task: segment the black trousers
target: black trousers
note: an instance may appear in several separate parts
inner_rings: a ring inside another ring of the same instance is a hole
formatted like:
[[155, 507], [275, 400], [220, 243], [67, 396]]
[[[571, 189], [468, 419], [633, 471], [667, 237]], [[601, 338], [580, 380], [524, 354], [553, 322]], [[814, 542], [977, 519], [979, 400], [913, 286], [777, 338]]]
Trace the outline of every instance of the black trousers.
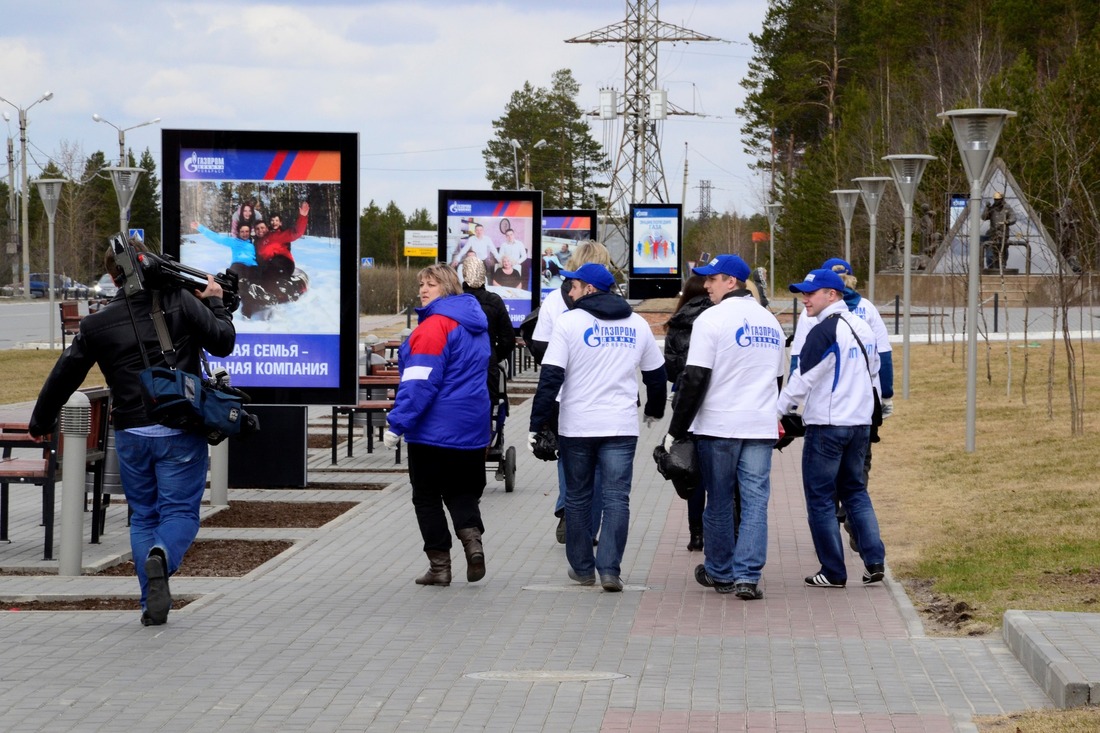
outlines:
[[460, 450], [413, 443], [407, 443], [410, 482], [412, 486], [412, 499], [425, 550], [450, 550], [453, 541], [444, 507], [450, 515], [455, 531], [475, 527], [484, 532], [479, 504], [486, 482], [485, 449]]

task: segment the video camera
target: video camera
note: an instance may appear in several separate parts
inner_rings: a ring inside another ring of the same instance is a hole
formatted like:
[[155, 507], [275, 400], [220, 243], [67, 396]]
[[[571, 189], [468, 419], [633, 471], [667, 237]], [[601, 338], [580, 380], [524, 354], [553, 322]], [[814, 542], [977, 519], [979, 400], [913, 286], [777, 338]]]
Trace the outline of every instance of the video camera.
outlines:
[[[178, 287], [190, 290], [204, 290], [208, 283], [208, 274], [200, 270], [186, 266], [166, 255], [159, 255], [146, 251], [139, 252], [120, 234], [114, 234], [109, 239], [109, 245], [114, 253], [116, 262], [123, 272], [124, 280], [122, 289], [127, 297], [143, 291], [148, 287], [159, 289], [170, 287]], [[229, 270], [212, 276], [223, 290], [222, 299], [227, 310], [232, 313], [240, 306], [238, 274]]]

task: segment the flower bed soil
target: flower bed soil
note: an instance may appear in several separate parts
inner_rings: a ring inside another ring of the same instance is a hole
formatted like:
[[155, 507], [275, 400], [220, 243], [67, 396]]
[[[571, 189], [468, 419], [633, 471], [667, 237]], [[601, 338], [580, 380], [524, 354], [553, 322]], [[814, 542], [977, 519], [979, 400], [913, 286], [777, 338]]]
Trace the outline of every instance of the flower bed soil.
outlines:
[[357, 502], [286, 502], [264, 501], [233, 501], [228, 507], [203, 520], [201, 526], [212, 528], [319, 528], [358, 505]]

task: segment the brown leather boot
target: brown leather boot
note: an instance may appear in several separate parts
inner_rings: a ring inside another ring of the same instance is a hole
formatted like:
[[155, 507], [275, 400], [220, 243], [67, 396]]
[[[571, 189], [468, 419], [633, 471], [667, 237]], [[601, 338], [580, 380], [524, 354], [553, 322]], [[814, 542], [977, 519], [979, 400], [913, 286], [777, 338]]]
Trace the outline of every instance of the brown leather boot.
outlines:
[[426, 573], [415, 580], [415, 584], [428, 585], [449, 586], [451, 579], [451, 560], [449, 551], [427, 550], [426, 554], [430, 562], [430, 568]]
[[457, 534], [462, 543], [467, 562], [467, 578], [469, 582], [476, 582], [484, 577], [486, 571], [483, 545], [481, 532], [477, 527], [458, 529]]

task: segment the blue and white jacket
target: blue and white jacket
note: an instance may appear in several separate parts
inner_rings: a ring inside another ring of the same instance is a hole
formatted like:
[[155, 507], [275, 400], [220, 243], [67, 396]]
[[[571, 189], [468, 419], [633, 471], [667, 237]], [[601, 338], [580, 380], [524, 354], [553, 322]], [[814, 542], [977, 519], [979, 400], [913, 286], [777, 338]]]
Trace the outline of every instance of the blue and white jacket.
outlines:
[[491, 352], [486, 316], [475, 296], [464, 294], [440, 297], [417, 310], [419, 324], [399, 350], [400, 383], [394, 405], [388, 416], [388, 428], [408, 442], [454, 449], [483, 449], [490, 443], [490, 404], [486, 378]]
[[[880, 367], [875, 338], [868, 325], [860, 318], [850, 314], [844, 300], [839, 300], [827, 307], [818, 316], [819, 321], [808, 334], [800, 354], [798, 367], [791, 375], [777, 402], [777, 412], [781, 415], [790, 412], [798, 405], [803, 405], [803, 422], [808, 425], [854, 426], [871, 424], [874, 405], [873, 383]], [[866, 360], [853, 331], [866, 348]]]

